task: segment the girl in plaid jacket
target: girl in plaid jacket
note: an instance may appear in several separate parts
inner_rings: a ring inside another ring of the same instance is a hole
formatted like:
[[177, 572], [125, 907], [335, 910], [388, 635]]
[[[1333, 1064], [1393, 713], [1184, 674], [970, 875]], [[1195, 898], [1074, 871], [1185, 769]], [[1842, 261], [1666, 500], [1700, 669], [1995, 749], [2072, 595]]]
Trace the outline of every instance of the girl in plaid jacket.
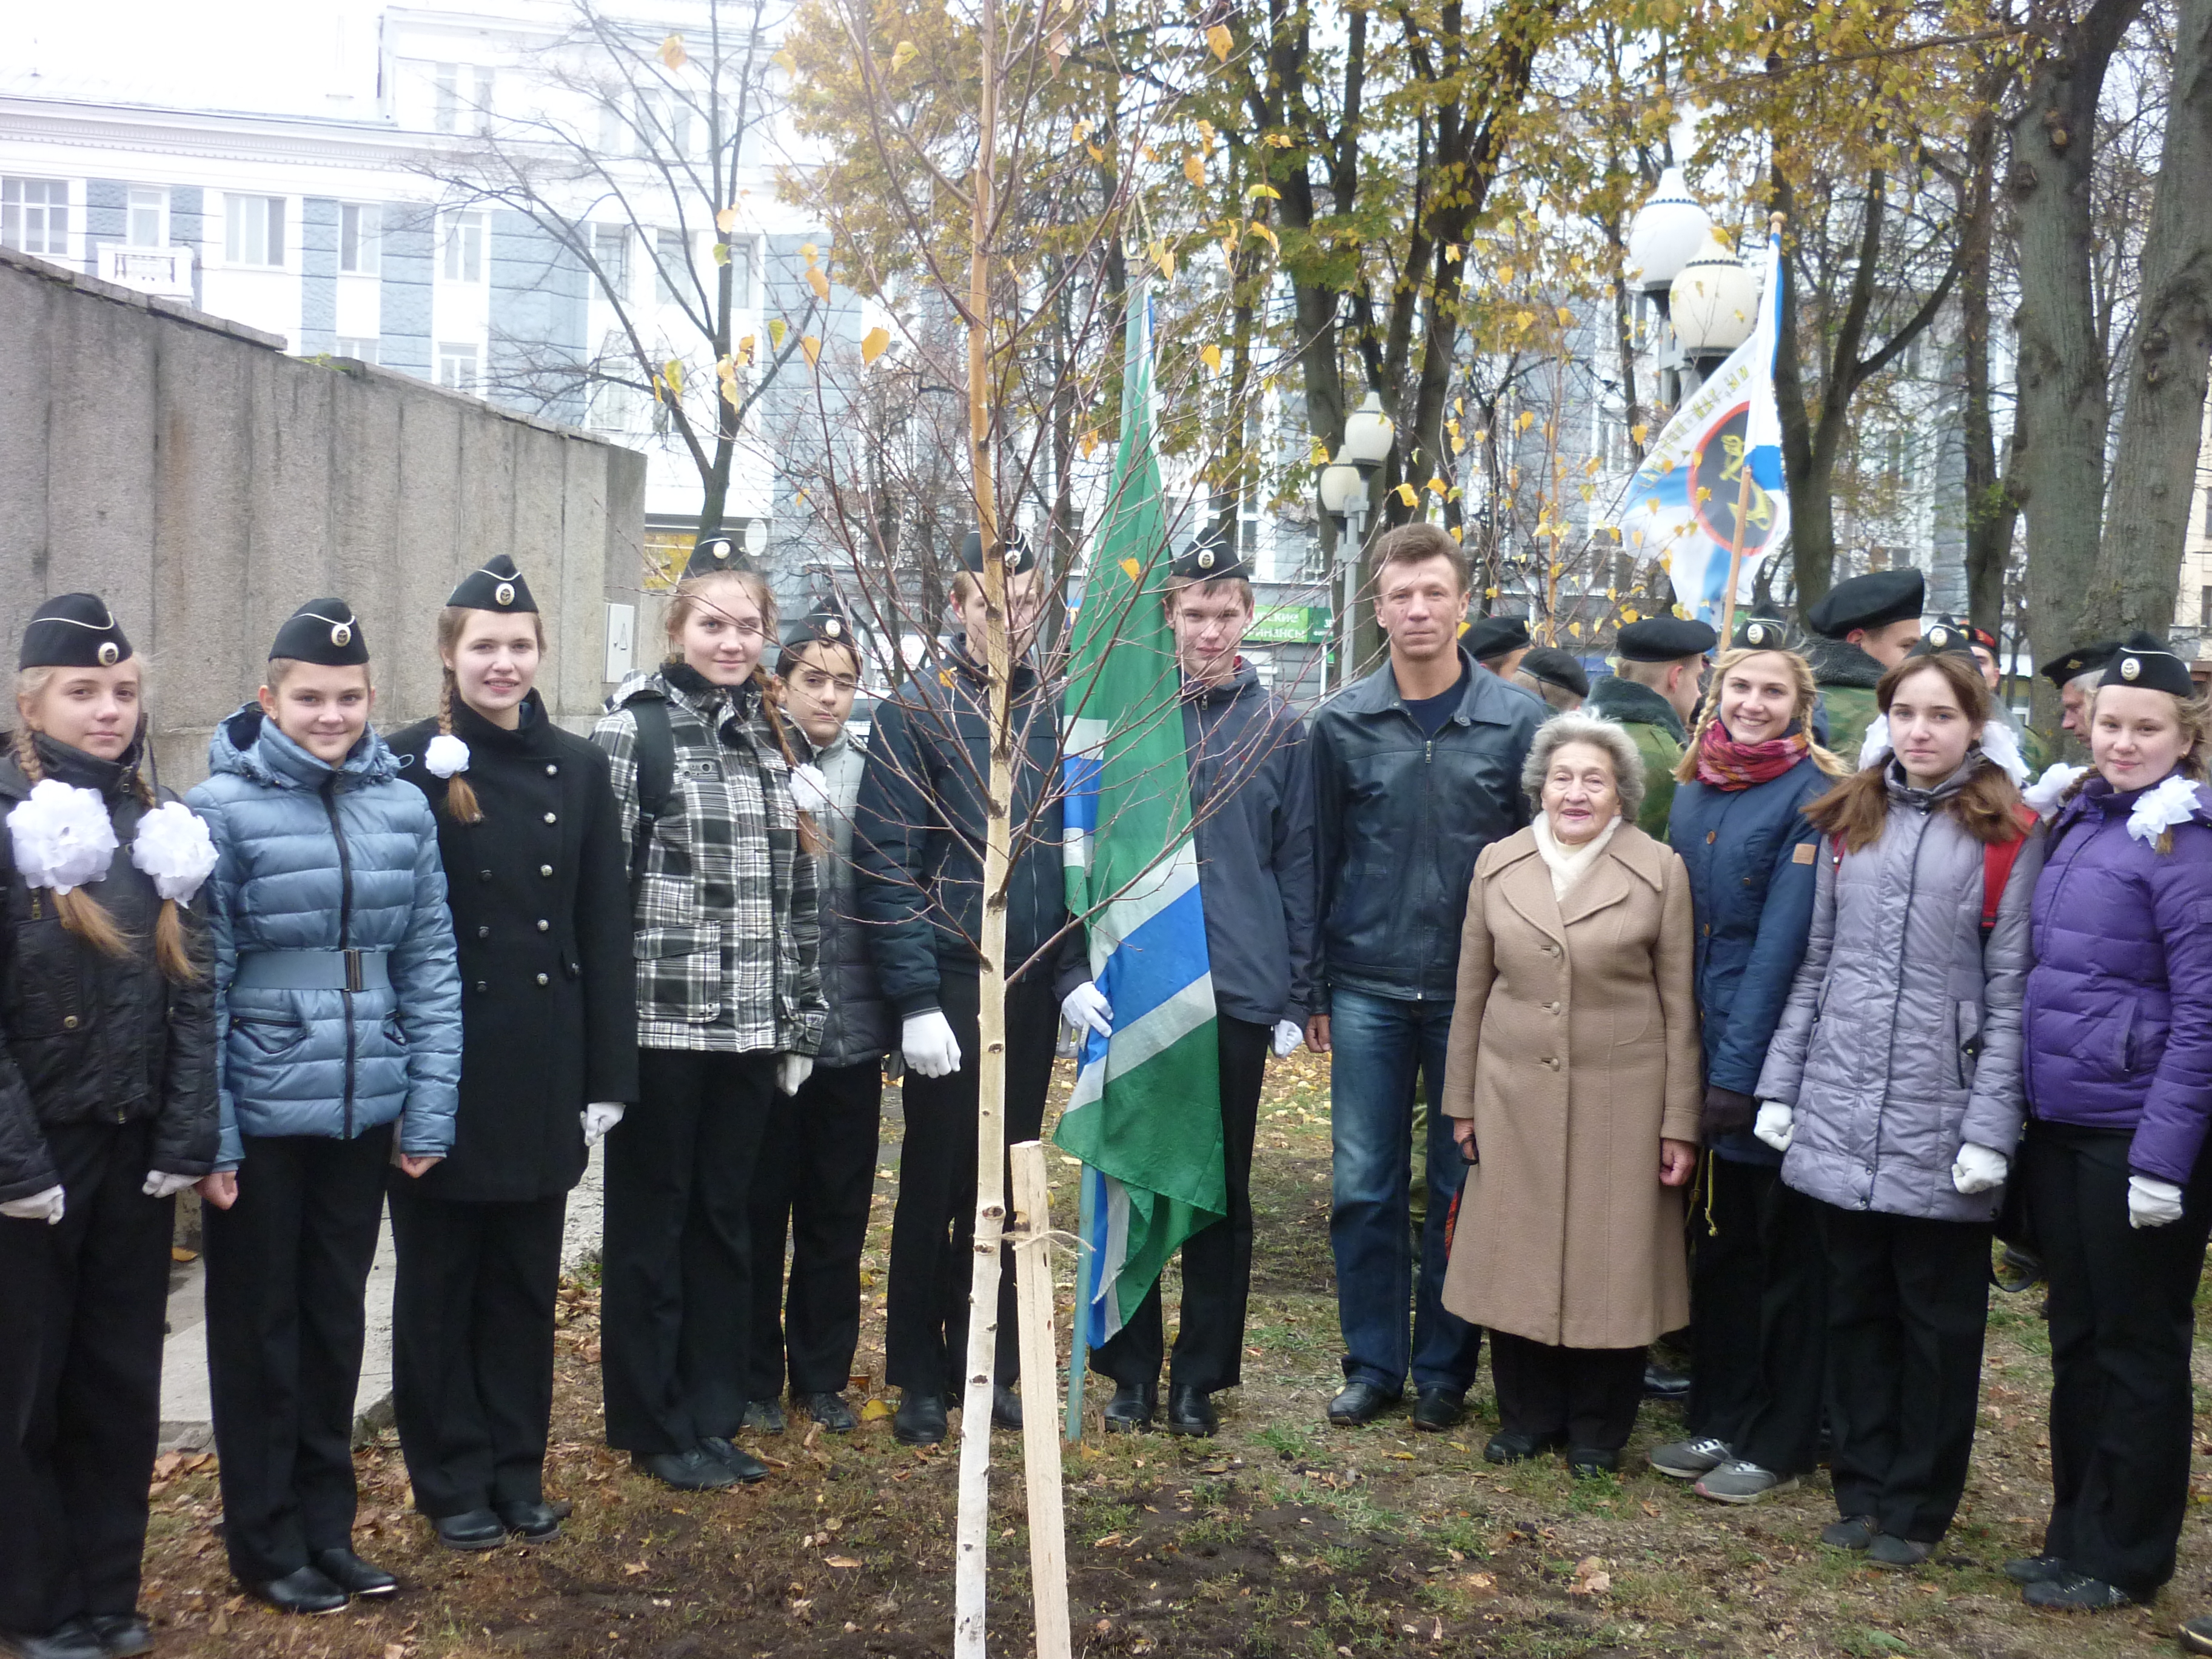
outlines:
[[[818, 922], [812, 824], [793, 805], [792, 755], [767, 688], [763, 647], [777, 629], [773, 598], [757, 574], [734, 568], [732, 544], [716, 538], [699, 544], [667, 613], [668, 660], [623, 683], [592, 737], [608, 752], [625, 843], [633, 848], [640, 1100], [606, 1140], [602, 1366], [609, 1443], [632, 1453], [633, 1465], [680, 1490], [713, 1489], [763, 1478], [766, 1467], [732, 1444], [744, 1413], [750, 1297], [747, 1199], [775, 1090], [793, 1094], [811, 1072], [826, 1016], [817, 959]], [[665, 799], [651, 799], [641, 761], [662, 729], [672, 746], [673, 774]]]

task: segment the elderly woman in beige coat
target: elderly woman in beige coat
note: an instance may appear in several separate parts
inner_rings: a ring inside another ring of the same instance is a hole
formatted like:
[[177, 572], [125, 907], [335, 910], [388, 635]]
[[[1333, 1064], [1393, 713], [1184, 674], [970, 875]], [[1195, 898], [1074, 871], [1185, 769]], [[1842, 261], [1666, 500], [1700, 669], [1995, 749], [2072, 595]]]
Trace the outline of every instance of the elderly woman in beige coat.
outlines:
[[1613, 1470], [1635, 1421], [1646, 1343], [1689, 1319], [1682, 1190], [1693, 1171], [1702, 1087], [1690, 894], [1680, 859], [1635, 825], [1644, 779], [1634, 742], [1613, 722], [1571, 713], [1542, 726], [1524, 767], [1522, 786], [1542, 810], [1532, 826], [1490, 846], [1477, 860], [1467, 909], [1443, 1101], [1469, 1170], [1457, 1218], [1442, 1301], [1451, 1312], [1489, 1329], [1501, 1427], [1484, 1451], [1491, 1462], [1513, 1462], [1563, 1445], [1576, 1474]]

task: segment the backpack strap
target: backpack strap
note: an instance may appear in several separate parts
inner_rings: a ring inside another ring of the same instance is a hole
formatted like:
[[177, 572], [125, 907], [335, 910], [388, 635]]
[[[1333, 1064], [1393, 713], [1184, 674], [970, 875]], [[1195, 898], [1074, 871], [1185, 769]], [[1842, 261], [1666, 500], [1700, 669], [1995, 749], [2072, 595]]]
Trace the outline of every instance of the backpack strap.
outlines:
[[2003, 843], [1984, 843], [1984, 897], [1980, 925], [1981, 934], [1985, 942], [1993, 930], [2004, 891], [2019, 854], [2039, 815], [2023, 803], [2013, 809], [2021, 833]]
[[633, 907], [641, 890], [655, 826], [668, 807], [675, 789], [675, 744], [666, 702], [657, 694], [645, 693], [635, 696], [628, 702], [635, 723], [635, 758], [638, 807], [631, 848], [630, 883]]

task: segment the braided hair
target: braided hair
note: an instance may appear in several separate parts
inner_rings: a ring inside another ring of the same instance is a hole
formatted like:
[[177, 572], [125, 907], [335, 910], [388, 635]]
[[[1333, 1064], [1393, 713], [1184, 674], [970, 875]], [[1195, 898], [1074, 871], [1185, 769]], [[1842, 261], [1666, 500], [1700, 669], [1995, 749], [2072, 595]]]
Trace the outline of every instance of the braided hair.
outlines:
[[[457, 772], [446, 781], [445, 805], [455, 822], [472, 825], [481, 822], [484, 815], [477, 793], [465, 774]], [[437, 645], [441, 662], [456, 653], [471, 619], [478, 615], [501, 613], [480, 611], [471, 607], [447, 605], [441, 612], [437, 625]], [[459, 694], [456, 672], [450, 666], [444, 667], [437, 714], [439, 733], [447, 736], [453, 735], [453, 705]], [[527, 612], [535, 632], [541, 656], [546, 647], [542, 618], [533, 611]]]
[[1809, 738], [1813, 713], [1818, 693], [1809, 664], [1798, 653], [1776, 648], [1730, 647], [1718, 656], [1684, 752], [1674, 771], [1678, 781], [1696, 781], [1698, 757], [1706, 732], [1717, 720], [1723, 684], [1729, 672], [1751, 658], [1765, 655], [1783, 658], [1795, 691], [1791, 719], [1808, 732], [1809, 751], [1820, 770], [1832, 777], [1847, 776], [1856, 769]]

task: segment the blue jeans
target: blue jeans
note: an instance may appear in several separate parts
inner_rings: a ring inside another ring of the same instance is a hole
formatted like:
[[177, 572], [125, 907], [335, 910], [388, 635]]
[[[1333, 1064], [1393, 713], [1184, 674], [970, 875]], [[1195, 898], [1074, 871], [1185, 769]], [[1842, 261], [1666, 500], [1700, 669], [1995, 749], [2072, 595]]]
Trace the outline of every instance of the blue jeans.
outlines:
[[[1394, 1395], [1401, 1392], [1409, 1368], [1415, 1387], [1462, 1395], [1474, 1379], [1481, 1330], [1443, 1309], [1440, 1299], [1447, 1259], [1444, 1227], [1465, 1168], [1440, 1102], [1452, 1010], [1449, 1001], [1401, 1000], [1339, 988], [1332, 992], [1330, 1040], [1334, 1162], [1331, 1229], [1347, 1382], [1367, 1382]], [[1428, 1208], [1421, 1237], [1419, 1280], [1416, 1285], [1410, 1220], [1411, 1131], [1417, 1072], [1426, 1080]]]

